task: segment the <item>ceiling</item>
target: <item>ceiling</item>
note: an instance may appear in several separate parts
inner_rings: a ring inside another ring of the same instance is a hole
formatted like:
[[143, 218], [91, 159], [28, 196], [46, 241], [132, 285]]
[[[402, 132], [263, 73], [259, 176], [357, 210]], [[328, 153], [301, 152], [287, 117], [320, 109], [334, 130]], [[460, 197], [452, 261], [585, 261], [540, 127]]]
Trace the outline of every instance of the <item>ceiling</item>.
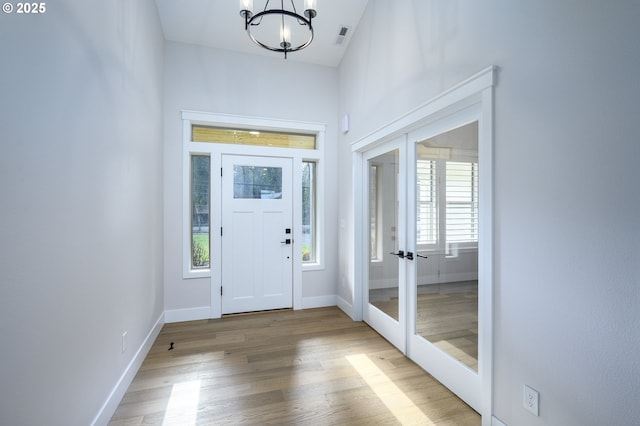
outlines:
[[[264, 55], [284, 59], [284, 54], [266, 50], [254, 44], [244, 29], [244, 20], [239, 13], [239, 0], [156, 0], [162, 26], [166, 40], [194, 44], [252, 54]], [[297, 61], [335, 67], [339, 65], [351, 38], [366, 7], [368, 0], [317, 0], [317, 16], [313, 19], [314, 37], [313, 42], [306, 49], [288, 54], [288, 60]], [[351, 27], [341, 43], [337, 43], [339, 30], [344, 26]], [[254, 14], [263, 9], [266, 0], [254, 0]], [[303, 10], [303, 0], [293, 0], [299, 13]], [[270, 8], [280, 8], [280, 1], [271, 1]], [[285, 9], [291, 9], [289, 0], [285, 0]]]

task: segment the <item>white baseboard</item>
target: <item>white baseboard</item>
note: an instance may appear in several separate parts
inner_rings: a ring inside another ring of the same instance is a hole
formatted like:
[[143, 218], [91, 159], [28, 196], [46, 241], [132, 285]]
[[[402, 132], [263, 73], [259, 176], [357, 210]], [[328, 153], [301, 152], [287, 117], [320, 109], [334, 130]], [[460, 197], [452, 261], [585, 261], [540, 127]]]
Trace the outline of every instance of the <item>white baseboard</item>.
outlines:
[[302, 303], [302, 309], [308, 309], [324, 307], [332, 306], [336, 306], [337, 302], [337, 295], [329, 295], [327, 296], [304, 297]]
[[151, 329], [122, 375], [92, 422], [92, 426], [98, 426], [107, 425], [115, 412], [123, 397], [134, 378], [165, 323], [164, 320], [165, 314], [163, 312]]
[[205, 307], [191, 308], [184, 309], [168, 310], [165, 311], [165, 323], [171, 323], [209, 319], [211, 316], [211, 308], [208, 306]]
[[353, 319], [354, 317], [354, 312], [353, 305], [341, 297], [340, 296], [336, 296], [337, 300], [337, 306], [351, 318]]
[[492, 416], [491, 421], [491, 426], [507, 426], [506, 424], [494, 416]]

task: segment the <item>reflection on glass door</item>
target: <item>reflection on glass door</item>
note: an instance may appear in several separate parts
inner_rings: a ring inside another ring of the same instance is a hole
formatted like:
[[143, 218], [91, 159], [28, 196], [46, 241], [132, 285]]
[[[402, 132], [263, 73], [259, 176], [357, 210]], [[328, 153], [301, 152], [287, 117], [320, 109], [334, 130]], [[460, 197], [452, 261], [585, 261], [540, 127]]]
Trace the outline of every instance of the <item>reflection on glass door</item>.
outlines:
[[431, 138], [416, 143], [416, 252], [415, 333], [474, 372], [478, 371], [478, 198], [478, 123], [474, 122]]
[[397, 321], [399, 317], [399, 260], [401, 255], [399, 251], [397, 234], [398, 226], [398, 184], [397, 180], [399, 151], [394, 150], [368, 160], [369, 180], [369, 230], [370, 244], [368, 292], [369, 303]]
[[406, 138], [399, 138], [365, 155], [365, 168], [363, 175], [367, 182], [367, 200], [365, 216], [366, 230], [363, 228], [368, 238], [368, 251], [366, 287], [363, 296], [365, 303], [364, 320], [379, 333], [405, 353], [406, 339], [406, 258], [403, 251], [406, 239], [405, 231], [406, 189]]
[[491, 422], [492, 404], [492, 250], [492, 192], [493, 90], [495, 75], [492, 67], [354, 144], [357, 152], [355, 187], [364, 191], [355, 198], [355, 219], [360, 221], [355, 228], [356, 252], [355, 286], [363, 288], [355, 310], [374, 329], [471, 407], [483, 415], [483, 424]]

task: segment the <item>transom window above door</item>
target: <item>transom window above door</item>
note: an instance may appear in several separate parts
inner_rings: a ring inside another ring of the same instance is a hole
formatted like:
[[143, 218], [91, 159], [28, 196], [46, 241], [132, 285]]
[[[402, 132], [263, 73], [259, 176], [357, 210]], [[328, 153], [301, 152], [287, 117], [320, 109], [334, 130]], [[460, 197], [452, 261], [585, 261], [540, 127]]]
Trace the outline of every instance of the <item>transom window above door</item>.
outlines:
[[192, 138], [193, 142], [219, 143], [223, 144], [246, 145], [285, 148], [308, 149], [312, 150], [316, 148], [316, 136], [313, 134], [303, 134], [283, 132], [261, 131], [243, 129], [223, 128], [194, 124], [192, 127]]

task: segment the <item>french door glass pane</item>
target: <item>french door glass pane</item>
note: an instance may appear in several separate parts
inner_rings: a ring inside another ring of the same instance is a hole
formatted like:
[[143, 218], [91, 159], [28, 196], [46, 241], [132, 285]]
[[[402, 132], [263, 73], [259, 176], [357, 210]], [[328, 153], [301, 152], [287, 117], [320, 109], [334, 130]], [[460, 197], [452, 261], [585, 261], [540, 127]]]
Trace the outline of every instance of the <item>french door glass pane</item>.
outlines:
[[399, 268], [399, 257], [391, 253], [398, 253], [397, 231], [398, 227], [398, 193], [397, 182], [399, 163], [399, 150], [394, 150], [369, 160], [369, 212], [370, 220], [369, 227], [370, 231], [369, 280], [369, 303], [373, 305], [395, 320], [399, 318], [398, 306]]
[[418, 143], [416, 154], [416, 230], [417, 264], [416, 312], [415, 325], [417, 334], [454, 358], [476, 371], [478, 366], [478, 165], [478, 126], [475, 122]]

